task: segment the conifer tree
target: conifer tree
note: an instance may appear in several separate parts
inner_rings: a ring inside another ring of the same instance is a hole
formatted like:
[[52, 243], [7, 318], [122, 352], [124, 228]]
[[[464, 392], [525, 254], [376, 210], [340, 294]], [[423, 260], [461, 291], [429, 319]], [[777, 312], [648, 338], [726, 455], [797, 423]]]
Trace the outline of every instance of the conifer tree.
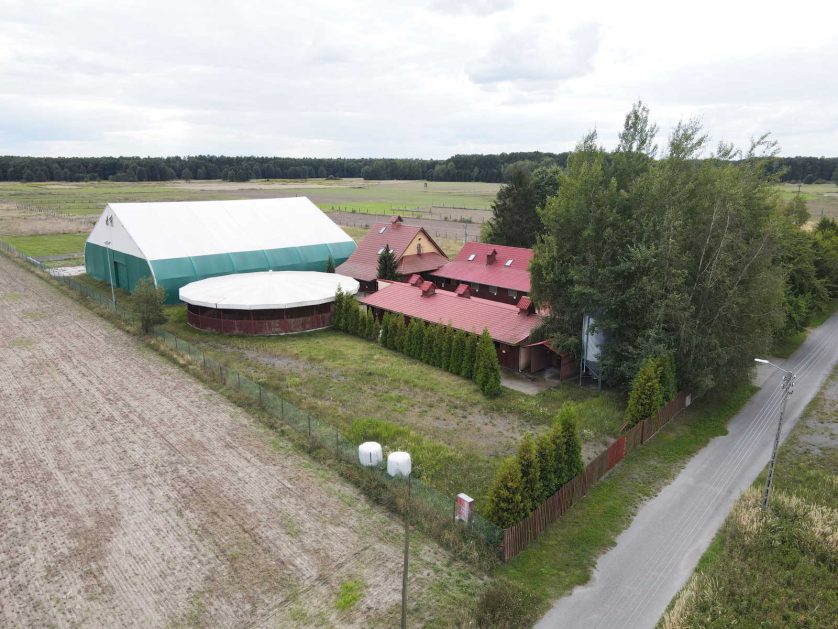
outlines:
[[584, 461], [582, 457], [581, 444], [578, 433], [576, 419], [578, 411], [578, 406], [574, 404], [568, 404], [563, 407], [559, 413], [559, 421], [561, 434], [562, 448], [562, 452], [565, 468], [566, 477], [563, 482], [566, 482], [581, 473], [584, 469]]
[[451, 357], [451, 352], [454, 332], [450, 325], [442, 326], [442, 331], [440, 337], [440, 352], [439, 367], [444, 370], [448, 371]]
[[402, 315], [396, 313], [392, 313], [391, 324], [391, 348], [396, 351], [405, 352], [404, 345], [405, 341], [406, 329]]
[[344, 330], [344, 321], [345, 315], [344, 298], [345, 294], [339, 286], [336, 292], [334, 302], [334, 307], [332, 319], [333, 328], [340, 330]]
[[556, 491], [562, 487], [571, 477], [569, 474], [569, 467], [565, 459], [561, 427], [558, 415], [554, 420], [552, 425], [547, 435], [553, 454], [554, 489]]
[[459, 375], [461, 375], [463, 356], [466, 338], [464, 332], [460, 330], [455, 330], [452, 335], [451, 348], [449, 359], [448, 370], [452, 373]]
[[334, 260], [331, 255], [329, 255], [327, 260], [326, 269], [326, 273], [335, 273], [335, 267]]
[[530, 433], [525, 433], [518, 447], [517, 456], [522, 478], [522, 498], [528, 513], [532, 512], [541, 502], [542, 491], [539, 461], [537, 456], [534, 439]]
[[378, 261], [377, 278], [384, 280], [396, 280], [398, 276], [397, 269], [397, 262], [393, 252], [387, 243], [378, 256]]
[[138, 319], [142, 333], [147, 334], [152, 330], [155, 325], [165, 322], [167, 318], [163, 311], [163, 305], [165, 301], [165, 289], [156, 286], [150, 277], [144, 277], [138, 283], [134, 293], [131, 297], [130, 302], [133, 311]]
[[551, 435], [550, 430], [540, 435], [536, 441], [536, 453], [539, 463], [539, 469], [541, 481], [541, 489], [540, 502], [544, 502], [559, 489], [556, 461], [556, 446]]
[[413, 358], [420, 359], [424, 337], [424, 325], [422, 321], [412, 317], [408, 326], [406, 339], [404, 353]]
[[392, 328], [391, 323], [391, 312], [384, 312], [382, 319], [381, 332], [379, 340], [381, 345], [386, 348], [392, 348], [391, 343], [391, 339], [390, 337]]
[[475, 334], [466, 334], [464, 340], [464, 348], [462, 357], [460, 374], [464, 377], [469, 379], [473, 379], [476, 356], [477, 338]]
[[486, 513], [487, 518], [499, 526], [506, 528], [525, 518], [528, 514], [522, 495], [522, 479], [521, 470], [516, 457], [507, 457], [501, 464], [497, 472], [490, 491]]
[[438, 332], [439, 326], [430, 323], [426, 325], [421, 354], [421, 359], [425, 364], [434, 365], [435, 355], [435, 349], [437, 344]]
[[656, 359], [652, 357], [645, 361], [637, 373], [633, 383], [624, 419], [626, 424], [630, 427], [635, 425], [639, 422], [655, 415], [663, 404], [663, 396], [661, 388], [659, 371]]
[[495, 397], [501, 393], [500, 376], [500, 369], [493, 341], [487, 329], [484, 328], [477, 345], [474, 372], [473, 378], [480, 388], [482, 393], [488, 397]]

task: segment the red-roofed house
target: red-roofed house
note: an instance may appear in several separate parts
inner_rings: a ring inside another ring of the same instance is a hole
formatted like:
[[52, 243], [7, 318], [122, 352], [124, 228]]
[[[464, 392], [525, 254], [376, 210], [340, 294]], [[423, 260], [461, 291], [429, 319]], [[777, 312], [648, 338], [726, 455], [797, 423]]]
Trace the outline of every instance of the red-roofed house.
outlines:
[[442, 266], [450, 260], [422, 227], [406, 225], [398, 215], [388, 223], [378, 223], [373, 226], [349, 258], [335, 269], [337, 273], [354, 278], [361, 284], [360, 292], [373, 292], [377, 290], [378, 262], [379, 255], [388, 246], [393, 251], [397, 264], [397, 272], [404, 278], [416, 273], [425, 274]]
[[520, 297], [529, 295], [531, 288], [529, 266], [533, 253], [531, 249], [472, 242], [467, 242], [454, 259], [431, 273], [437, 286], [446, 290], [453, 290], [462, 282], [470, 285], [472, 295], [491, 300], [511, 304], [517, 304]]
[[494, 340], [500, 364], [505, 367], [519, 371], [538, 371], [549, 366], [559, 367], [562, 379], [570, 377], [576, 372], [575, 364], [569, 355], [554, 353], [546, 343], [529, 343], [530, 334], [541, 322], [541, 317], [537, 314], [528, 298], [522, 299], [520, 306], [472, 297], [468, 285], [462, 285], [455, 291], [437, 290], [431, 281], [423, 281], [418, 275], [411, 278], [410, 283], [393, 282], [389, 283], [381, 281], [379, 291], [363, 297], [360, 301], [372, 309], [376, 317], [381, 317], [385, 311], [402, 314], [407, 322], [412, 318], [418, 318], [430, 323], [450, 324], [453, 328], [480, 335], [485, 327]]

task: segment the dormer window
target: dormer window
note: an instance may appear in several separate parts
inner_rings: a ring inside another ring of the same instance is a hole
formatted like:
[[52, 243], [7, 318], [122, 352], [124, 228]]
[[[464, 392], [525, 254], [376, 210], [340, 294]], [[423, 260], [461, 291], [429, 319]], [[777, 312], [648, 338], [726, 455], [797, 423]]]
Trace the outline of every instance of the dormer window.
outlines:
[[467, 259], [470, 262], [474, 260], [476, 256], [476, 254], [470, 254]]
[[512, 265], [513, 261], [513, 259], [509, 259], [505, 262], [504, 266], [506, 267], [510, 267]]

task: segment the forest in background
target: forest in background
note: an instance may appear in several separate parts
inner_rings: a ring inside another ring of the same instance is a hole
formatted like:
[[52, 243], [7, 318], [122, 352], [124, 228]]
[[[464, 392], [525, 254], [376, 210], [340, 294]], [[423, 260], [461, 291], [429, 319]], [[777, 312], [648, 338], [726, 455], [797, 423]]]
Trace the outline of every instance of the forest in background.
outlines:
[[[245, 181], [257, 179], [363, 178], [369, 180], [388, 180], [392, 179], [461, 182], [508, 182], [516, 168], [565, 167], [570, 153], [535, 152], [457, 155], [444, 160], [400, 158], [328, 158], [240, 157], [207, 155], [162, 157], [44, 157], [0, 156], [0, 181], [38, 182], [43, 181], [115, 181], [128, 182], [190, 180], [212, 180]], [[832, 181], [838, 183], [838, 157], [776, 157], [770, 166], [781, 182], [820, 183]]]

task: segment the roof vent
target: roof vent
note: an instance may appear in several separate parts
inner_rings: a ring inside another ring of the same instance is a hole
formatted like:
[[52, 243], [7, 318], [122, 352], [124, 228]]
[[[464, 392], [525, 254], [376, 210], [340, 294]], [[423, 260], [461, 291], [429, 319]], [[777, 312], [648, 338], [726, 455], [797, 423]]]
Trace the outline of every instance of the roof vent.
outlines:
[[469, 255], [467, 259], [469, 262], [474, 260], [476, 256], [477, 255], [473, 253]]
[[395, 225], [393, 226], [398, 226], [398, 224], [403, 222], [403, 221], [402, 217], [397, 215], [398, 216], [394, 216], [391, 220], [391, 224]]
[[378, 232], [379, 234], [383, 234], [386, 230], [387, 228], [386, 224], [385, 226], [381, 227]]
[[523, 296], [518, 302], [517, 306], [520, 314], [524, 314], [528, 315], [533, 313], [534, 309], [532, 301], [528, 296]]
[[494, 248], [491, 252], [487, 253], [486, 260], [487, 265], [489, 265], [493, 264], [496, 260], [497, 251]]
[[422, 296], [428, 297], [435, 293], [435, 286], [433, 282], [429, 281], [424, 281], [420, 287], [422, 292]]
[[504, 266], [506, 267], [510, 267], [512, 265], [513, 261], [513, 259], [509, 259], [505, 262]]
[[468, 284], [459, 284], [455, 292], [457, 296], [466, 298], [470, 298], [470, 288]]
[[409, 284], [413, 286], [418, 286], [423, 282], [423, 278], [418, 274], [414, 274], [410, 276], [409, 280]]

